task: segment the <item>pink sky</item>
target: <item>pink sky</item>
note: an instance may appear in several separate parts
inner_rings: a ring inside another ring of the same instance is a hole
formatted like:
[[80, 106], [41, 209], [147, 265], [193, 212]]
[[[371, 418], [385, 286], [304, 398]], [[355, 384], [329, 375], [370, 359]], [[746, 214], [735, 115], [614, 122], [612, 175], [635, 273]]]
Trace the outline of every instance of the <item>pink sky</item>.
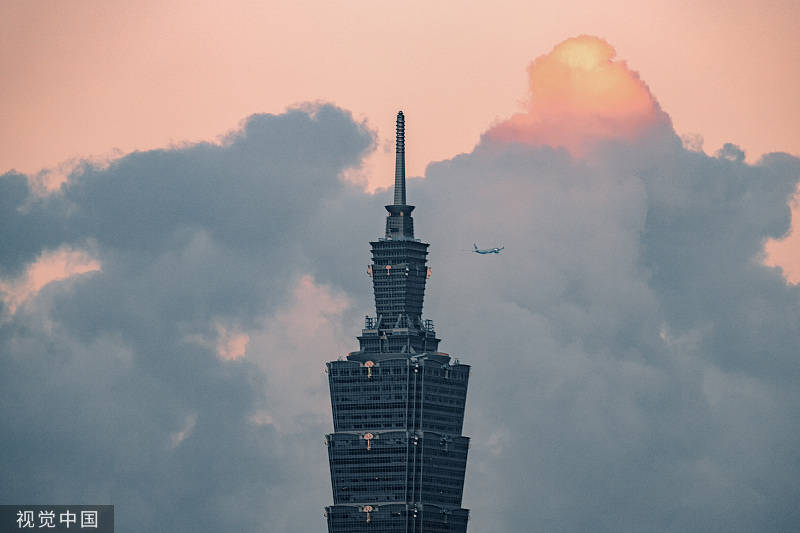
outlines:
[[[393, 176], [392, 132], [394, 112], [401, 108], [407, 112], [407, 167], [410, 175], [421, 175], [428, 162], [471, 150], [483, 132], [525, 109], [528, 96], [528, 64], [568, 38], [587, 33], [604, 38], [649, 87], [679, 134], [702, 134], [706, 153], [714, 153], [725, 141], [739, 144], [754, 162], [763, 152], [784, 151], [800, 155], [800, 40], [795, 36], [800, 4], [793, 1], [538, 2], [530, 1], [458, 2], [380, 2], [376, 1], [259, 3], [251, 2], [128, 2], [112, 1], [3, 2], [0, 6], [0, 92], [0, 172], [13, 168], [30, 173], [76, 158], [164, 146], [176, 142], [214, 139], [253, 112], [278, 112], [303, 101], [326, 100], [347, 108], [380, 132], [380, 147], [360, 175], [372, 188], [389, 184]], [[772, 253], [782, 265], [798, 264], [799, 246], [789, 240]]]

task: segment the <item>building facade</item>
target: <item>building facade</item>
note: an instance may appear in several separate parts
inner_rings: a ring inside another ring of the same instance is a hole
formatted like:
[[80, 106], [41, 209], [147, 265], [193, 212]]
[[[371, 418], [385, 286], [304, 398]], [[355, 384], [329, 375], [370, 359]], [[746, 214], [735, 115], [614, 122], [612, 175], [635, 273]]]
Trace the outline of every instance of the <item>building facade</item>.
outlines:
[[343, 359], [327, 363], [334, 429], [325, 439], [329, 458], [334, 505], [325, 508], [329, 533], [446, 533], [466, 531], [469, 511], [461, 507], [469, 438], [461, 435], [470, 367], [437, 350], [439, 342], [431, 320], [422, 318], [424, 292], [430, 270], [427, 264], [428, 244], [414, 238], [412, 206], [406, 204], [404, 139], [404, 117], [402, 111], [397, 114], [396, 172], [393, 204], [387, 206], [385, 237], [371, 243], [372, 261], [367, 270], [373, 281], [376, 312], [374, 317], [367, 316], [359, 340], [360, 348]]

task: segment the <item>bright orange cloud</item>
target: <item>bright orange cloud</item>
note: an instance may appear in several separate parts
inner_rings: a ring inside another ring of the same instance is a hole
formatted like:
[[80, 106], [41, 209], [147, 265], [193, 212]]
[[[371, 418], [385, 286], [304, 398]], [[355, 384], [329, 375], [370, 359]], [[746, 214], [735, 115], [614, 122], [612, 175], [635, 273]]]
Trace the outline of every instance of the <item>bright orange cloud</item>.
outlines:
[[490, 129], [485, 135], [490, 139], [567, 148], [574, 156], [584, 155], [597, 141], [605, 139], [634, 139], [655, 126], [671, 124], [668, 116], [663, 112], [645, 84], [634, 71], [630, 70], [625, 62], [615, 59], [616, 51], [607, 42], [597, 37], [584, 35], [561, 42], [549, 53], [536, 59], [528, 66], [530, 95], [527, 112], [517, 114]]

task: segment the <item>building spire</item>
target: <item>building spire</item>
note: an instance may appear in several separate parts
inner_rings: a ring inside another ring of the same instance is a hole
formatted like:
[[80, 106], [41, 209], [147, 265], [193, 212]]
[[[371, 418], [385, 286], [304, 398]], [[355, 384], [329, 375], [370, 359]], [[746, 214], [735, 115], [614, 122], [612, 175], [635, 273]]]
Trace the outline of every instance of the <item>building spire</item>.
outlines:
[[404, 115], [402, 110], [398, 112], [396, 122], [396, 158], [395, 177], [394, 200], [394, 205], [406, 205], [405, 169], [404, 138]]
[[399, 110], [396, 121], [396, 162], [395, 177], [394, 200], [393, 204], [385, 206], [389, 214], [386, 223], [386, 238], [395, 240], [414, 239], [413, 219], [411, 213], [415, 207], [406, 204], [405, 159], [404, 113]]

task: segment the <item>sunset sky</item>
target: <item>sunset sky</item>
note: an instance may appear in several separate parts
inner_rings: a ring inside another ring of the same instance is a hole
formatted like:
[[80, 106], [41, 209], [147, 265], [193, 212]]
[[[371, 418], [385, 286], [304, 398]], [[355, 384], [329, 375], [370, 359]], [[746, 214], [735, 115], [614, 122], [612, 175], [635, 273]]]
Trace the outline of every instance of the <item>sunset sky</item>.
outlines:
[[[123, 153], [189, 141], [214, 139], [254, 112], [275, 113], [304, 102], [329, 101], [348, 109], [379, 131], [382, 149], [392, 137], [390, 116], [399, 108], [407, 109], [419, 133], [409, 140], [409, 172], [421, 176], [427, 163], [471, 150], [487, 127], [517, 111], [528, 98], [525, 67], [564, 39], [586, 33], [605, 38], [642, 78], [671, 117], [679, 134], [701, 134], [710, 153], [730, 141], [744, 148], [750, 161], [769, 151], [800, 152], [800, 102], [799, 43], [795, 33], [800, 8], [793, 1], [625, 2], [455, 2], [379, 2], [358, 0], [344, 3], [308, 2], [4, 2], [0, 8], [3, 29], [0, 68], [6, 78], [0, 103], [4, 125], [0, 147], [0, 166], [30, 173], [75, 158]], [[375, 184], [387, 184], [392, 174], [385, 160], [374, 162], [381, 171], [367, 177]]]
[[[350, 179], [366, 181], [371, 188], [392, 183], [392, 114], [399, 108], [407, 109], [417, 134], [409, 139], [408, 173], [422, 176], [428, 163], [471, 150], [488, 127], [520, 110], [529, 100], [525, 69], [532, 60], [566, 38], [588, 33], [607, 39], [622, 59], [638, 72], [672, 120], [677, 133], [702, 139], [703, 150], [712, 154], [728, 141], [742, 147], [750, 163], [772, 150], [800, 154], [800, 69], [800, 41], [795, 36], [800, 9], [794, 1], [622, 2], [407, 2], [399, 9], [395, 3], [358, 0], [344, 3], [294, 2], [7, 2], [0, 5], [0, 71], [5, 75], [0, 110], [5, 126], [0, 133], [0, 169], [34, 173], [47, 169], [46, 181], [57, 184], [76, 159], [106, 160], [128, 152], [220, 137], [252, 112], [276, 113], [305, 102], [330, 101], [365, 119], [378, 134], [378, 147], [358, 170], [349, 170]], [[770, 248], [776, 262], [785, 266], [794, 282], [800, 279], [800, 242]]]
[[[463, 504], [474, 511], [470, 531], [522, 532], [528, 524], [559, 531], [778, 531], [798, 522], [800, 329], [800, 208], [795, 192], [800, 178], [800, 4], [791, 1], [627, 2], [353, 2], [3, 2], [0, 7], [0, 292], [0, 434], [13, 436], [0, 446], [0, 466], [13, 482], [0, 489], [2, 502], [115, 503], [119, 532], [153, 530], [159, 511], [204, 509], [189, 522], [169, 518], [170, 531], [221, 530], [232, 515], [239, 531], [323, 531], [322, 507], [332, 503], [322, 436], [332, 428], [322, 363], [354, 349], [363, 314], [372, 313], [371, 289], [364, 279], [368, 241], [380, 235], [393, 176], [395, 112], [406, 112], [406, 166], [419, 236], [431, 244], [432, 275], [425, 305], [444, 340], [442, 348], [474, 366], [464, 434], [474, 436]], [[462, 251], [473, 244], [506, 246], [503, 255], [476, 260]]]

